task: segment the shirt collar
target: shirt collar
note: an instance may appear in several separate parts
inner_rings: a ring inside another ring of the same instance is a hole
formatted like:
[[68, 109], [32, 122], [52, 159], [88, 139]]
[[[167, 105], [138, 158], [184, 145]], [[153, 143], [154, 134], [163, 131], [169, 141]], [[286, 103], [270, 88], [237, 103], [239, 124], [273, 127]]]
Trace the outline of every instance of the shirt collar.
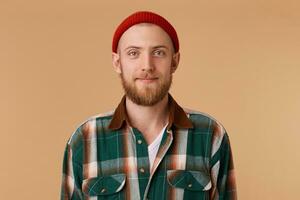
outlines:
[[[185, 112], [176, 102], [170, 94], [168, 94], [169, 103], [167, 104], [170, 106], [169, 119], [169, 123], [167, 127], [167, 130], [171, 129], [172, 125], [174, 125], [178, 128], [193, 128], [192, 122], [190, 120], [187, 116]], [[126, 106], [125, 102], [126, 100], [126, 96], [124, 95], [121, 101], [116, 109], [114, 113], [111, 121], [108, 128], [112, 130], [116, 130], [121, 129], [125, 122], [129, 124], [128, 115], [127, 117], [126, 110]]]

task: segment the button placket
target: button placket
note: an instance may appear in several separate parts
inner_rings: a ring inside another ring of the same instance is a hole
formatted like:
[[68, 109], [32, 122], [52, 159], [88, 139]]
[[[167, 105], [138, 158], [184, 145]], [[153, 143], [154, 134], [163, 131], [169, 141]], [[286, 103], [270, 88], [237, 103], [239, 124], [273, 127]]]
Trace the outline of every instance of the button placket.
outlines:
[[140, 195], [144, 196], [144, 192], [146, 188], [150, 173], [149, 172], [149, 163], [146, 163], [150, 161], [149, 160], [147, 157], [148, 155], [148, 148], [147, 143], [144, 138], [142, 133], [137, 129], [136, 128], [132, 128], [133, 138], [133, 145], [135, 145], [135, 155], [137, 159], [136, 165], [136, 172], [138, 176], [138, 181], [140, 186], [139, 191], [140, 189]]

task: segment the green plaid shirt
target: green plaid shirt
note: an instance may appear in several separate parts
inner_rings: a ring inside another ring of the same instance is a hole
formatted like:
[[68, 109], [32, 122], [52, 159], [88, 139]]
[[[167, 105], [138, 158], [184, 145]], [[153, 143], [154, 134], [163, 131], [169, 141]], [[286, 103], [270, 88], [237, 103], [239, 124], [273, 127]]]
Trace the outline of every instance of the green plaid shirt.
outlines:
[[231, 150], [228, 136], [223, 126], [213, 118], [202, 113], [181, 108], [169, 94], [169, 106], [170, 110], [169, 123], [165, 131], [156, 157], [154, 161], [152, 170], [149, 169], [148, 147], [142, 133], [128, 123], [125, 105], [125, 95], [115, 111], [90, 118], [80, 125], [70, 138], [66, 146], [63, 163], [63, 174], [61, 192], [61, 199], [68, 199], [77, 200], [82, 199], [95, 200], [127, 199], [131, 200], [148, 199], [154, 200], [167, 199], [174, 200], [189, 199], [193, 200], [210, 199], [236, 199], [236, 193], [235, 180]]

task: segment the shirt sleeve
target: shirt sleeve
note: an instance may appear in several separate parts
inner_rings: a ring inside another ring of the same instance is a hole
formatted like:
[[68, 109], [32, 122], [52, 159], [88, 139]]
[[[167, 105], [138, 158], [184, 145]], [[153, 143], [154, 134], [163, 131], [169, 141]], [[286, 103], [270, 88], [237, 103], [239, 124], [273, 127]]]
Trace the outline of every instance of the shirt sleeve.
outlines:
[[213, 143], [213, 147], [214, 151], [212, 152], [211, 165], [211, 175], [213, 186], [211, 192], [210, 199], [217, 200], [237, 200], [237, 194], [235, 177], [233, 160], [231, 147], [230, 143], [229, 138], [226, 132], [223, 134], [219, 134], [214, 138]]
[[61, 200], [79, 200], [83, 199], [83, 194], [81, 188], [82, 178], [81, 173], [82, 175], [82, 168], [80, 164], [74, 160], [73, 153], [73, 151], [69, 143], [68, 143], [65, 149], [63, 163], [63, 171], [61, 189]]

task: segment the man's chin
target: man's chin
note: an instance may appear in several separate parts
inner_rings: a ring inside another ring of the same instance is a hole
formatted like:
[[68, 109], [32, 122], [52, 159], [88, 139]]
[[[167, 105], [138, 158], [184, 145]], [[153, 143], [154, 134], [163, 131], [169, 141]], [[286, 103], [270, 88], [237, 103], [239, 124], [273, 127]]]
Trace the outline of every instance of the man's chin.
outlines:
[[147, 98], [139, 98], [139, 100], [137, 101], [132, 101], [136, 104], [142, 106], [153, 106], [160, 102], [162, 100], [154, 100]]
[[128, 94], [127, 95], [135, 104], [143, 106], [152, 106], [156, 104], [162, 100], [160, 97], [159, 98], [155, 92], [156, 91], [147, 91], [143, 92], [137, 92], [133, 95], [132, 96]]
[[122, 82], [125, 93], [129, 99], [133, 102], [138, 105], [145, 106], [153, 106], [160, 102], [168, 93], [171, 83], [171, 81], [167, 83], [161, 85], [156, 81], [153, 83], [147, 84], [137, 81], [136, 81], [131, 84], [127, 83], [123, 78]]
[[159, 86], [155, 83], [147, 83], [139, 82], [141, 83], [137, 83], [136, 86], [137, 90], [141, 91], [150, 90], [154, 90], [158, 88]]

